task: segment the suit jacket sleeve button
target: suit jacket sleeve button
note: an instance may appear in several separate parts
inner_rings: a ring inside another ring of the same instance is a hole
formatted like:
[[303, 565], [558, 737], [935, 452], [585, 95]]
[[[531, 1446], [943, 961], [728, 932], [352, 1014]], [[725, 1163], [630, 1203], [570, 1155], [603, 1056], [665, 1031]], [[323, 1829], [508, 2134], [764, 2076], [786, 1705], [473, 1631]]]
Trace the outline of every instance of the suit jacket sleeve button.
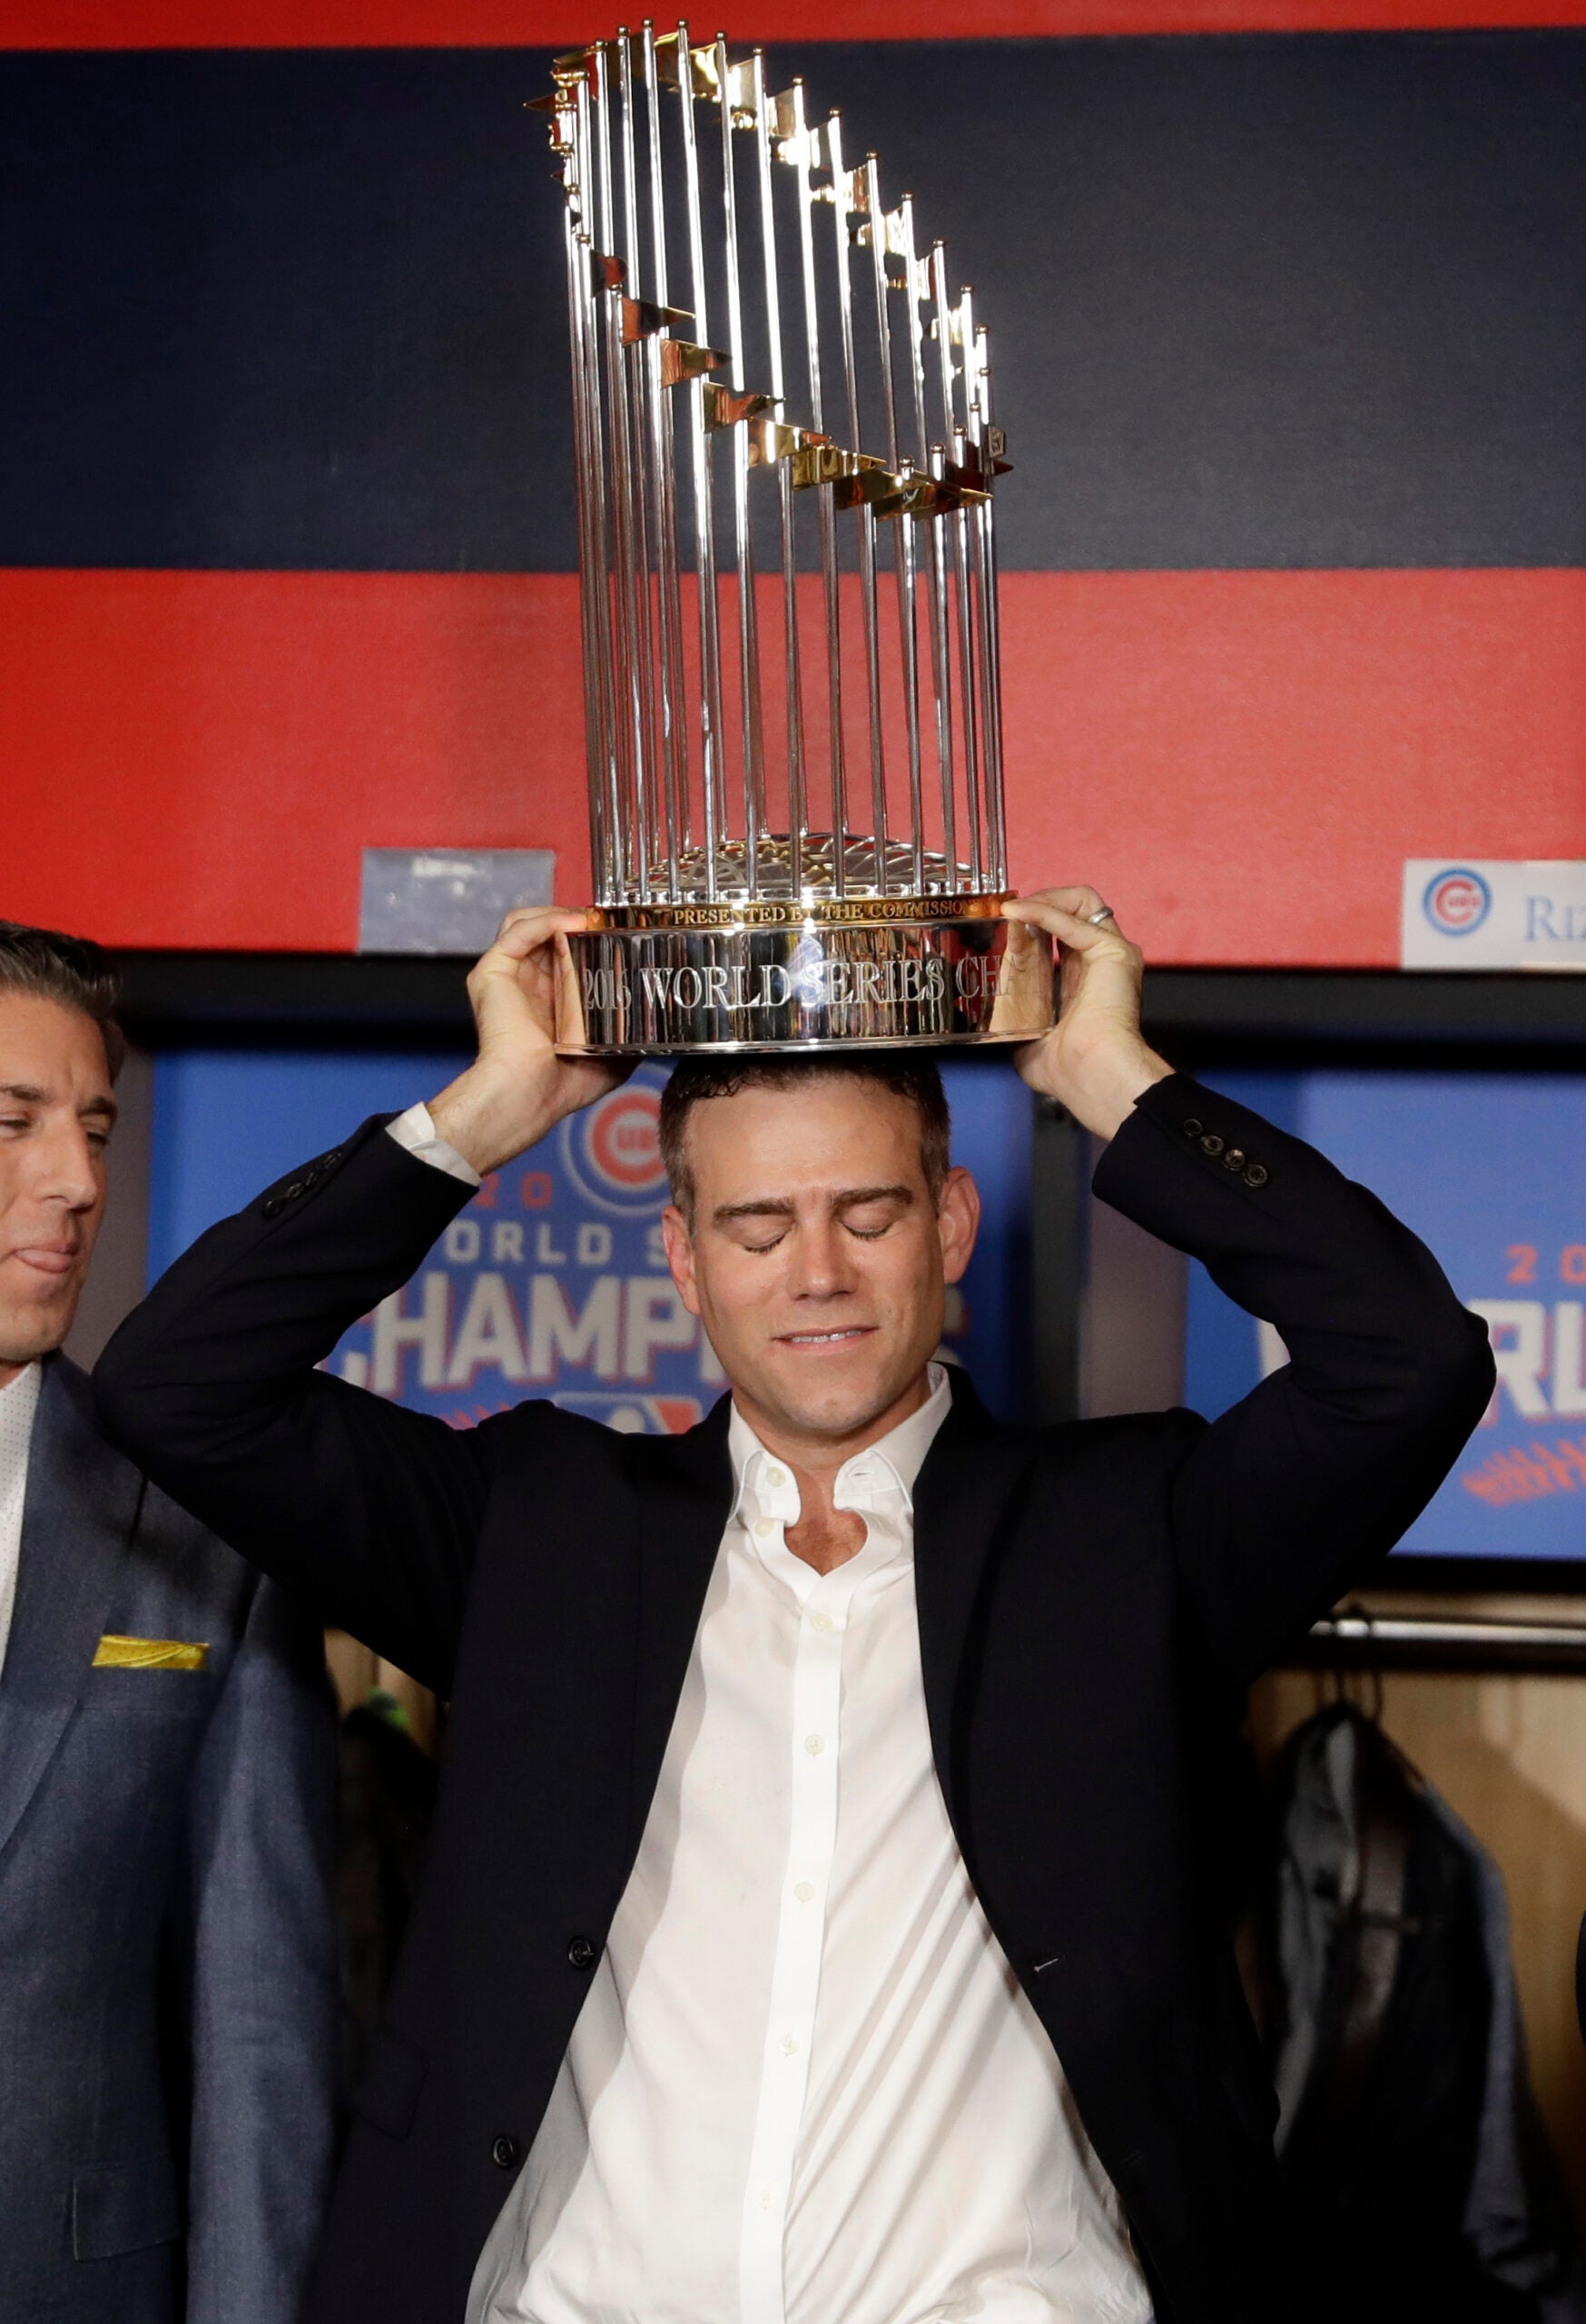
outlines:
[[1184, 1135], [1192, 1139], [1199, 1137], [1202, 1133], [1204, 1125], [1198, 1118], [1192, 1117], [1186, 1119], [1182, 1125]]
[[275, 1218], [285, 1206], [282, 1197], [271, 1197], [261, 1206], [261, 1215], [267, 1219]]
[[1259, 1188], [1267, 1183], [1269, 1176], [1267, 1169], [1257, 1162], [1250, 1162], [1245, 1171], [1246, 1183], [1254, 1188]]
[[519, 2140], [508, 2134], [500, 2134], [494, 2139], [491, 2149], [491, 2158], [494, 2164], [500, 2169], [508, 2171], [516, 2168], [520, 2161], [522, 2152]]
[[1214, 1158], [1221, 1155], [1224, 1150], [1225, 1142], [1217, 1134], [1209, 1132], [1201, 1138], [1200, 1143], [1203, 1151]]
[[1243, 1149], [1236, 1147], [1227, 1147], [1223, 1157], [1223, 1166], [1231, 1172], [1241, 1172], [1246, 1166], [1246, 1157]]
[[576, 1970], [586, 1973], [592, 1968], [597, 1957], [597, 1947], [586, 1935], [577, 1935], [569, 1941], [566, 1949], [566, 1958]]

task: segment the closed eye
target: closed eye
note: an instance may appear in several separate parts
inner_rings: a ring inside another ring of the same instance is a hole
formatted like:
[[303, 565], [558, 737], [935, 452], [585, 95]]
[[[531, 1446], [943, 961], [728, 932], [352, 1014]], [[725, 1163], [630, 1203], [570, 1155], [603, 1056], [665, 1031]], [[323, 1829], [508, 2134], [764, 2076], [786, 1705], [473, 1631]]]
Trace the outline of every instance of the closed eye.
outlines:
[[891, 1230], [904, 1214], [909, 1205], [890, 1192], [883, 1196], [852, 1204], [842, 1210], [842, 1221], [847, 1232], [857, 1239], [867, 1240], [879, 1239]]
[[793, 1222], [787, 1211], [768, 1206], [763, 1208], [748, 1208], [719, 1214], [717, 1222], [740, 1248], [752, 1253], [769, 1252], [783, 1240]]

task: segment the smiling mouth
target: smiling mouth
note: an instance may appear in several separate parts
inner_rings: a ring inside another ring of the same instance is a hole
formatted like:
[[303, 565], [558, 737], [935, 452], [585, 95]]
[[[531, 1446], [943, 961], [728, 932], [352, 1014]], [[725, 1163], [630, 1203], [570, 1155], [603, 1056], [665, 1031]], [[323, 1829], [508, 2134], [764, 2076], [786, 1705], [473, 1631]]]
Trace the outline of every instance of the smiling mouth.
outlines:
[[873, 1326], [848, 1326], [820, 1332], [795, 1333], [778, 1335], [780, 1344], [803, 1347], [822, 1347], [850, 1343], [869, 1335]]
[[64, 1275], [72, 1272], [79, 1257], [76, 1249], [64, 1249], [46, 1246], [25, 1246], [11, 1252], [11, 1256], [39, 1273], [53, 1275]]

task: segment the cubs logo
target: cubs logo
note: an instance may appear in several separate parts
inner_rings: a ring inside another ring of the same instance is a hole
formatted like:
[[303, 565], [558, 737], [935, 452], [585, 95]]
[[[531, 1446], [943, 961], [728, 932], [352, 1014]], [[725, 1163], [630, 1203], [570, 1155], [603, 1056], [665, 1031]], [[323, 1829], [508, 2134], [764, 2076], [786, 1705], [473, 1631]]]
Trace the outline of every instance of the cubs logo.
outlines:
[[1453, 938], [1470, 934], [1482, 925], [1491, 910], [1492, 891], [1483, 876], [1471, 868], [1455, 866], [1437, 873], [1428, 884], [1423, 896], [1423, 908], [1429, 924], [1440, 933]]
[[561, 1125], [562, 1159], [571, 1183], [585, 1199], [608, 1214], [632, 1217], [655, 1215], [665, 1197], [666, 1181], [659, 1149], [658, 1127], [661, 1078], [653, 1068], [643, 1068], [634, 1079]]

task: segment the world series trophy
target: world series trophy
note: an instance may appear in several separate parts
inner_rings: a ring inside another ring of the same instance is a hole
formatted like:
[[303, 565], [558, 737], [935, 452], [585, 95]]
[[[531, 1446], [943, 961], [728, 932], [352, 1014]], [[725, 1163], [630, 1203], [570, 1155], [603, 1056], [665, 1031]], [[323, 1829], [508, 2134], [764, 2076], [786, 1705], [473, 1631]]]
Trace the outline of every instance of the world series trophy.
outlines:
[[547, 112], [564, 187], [590, 826], [597, 898], [557, 1001], [557, 1049], [575, 1055], [1029, 1039], [1051, 1022], [1053, 963], [1046, 937], [1000, 915], [1007, 881], [992, 492], [1004, 443], [992, 419], [987, 338], [967, 288], [951, 300], [944, 246], [918, 241], [912, 196], [885, 206], [877, 156], [847, 161], [841, 115], [809, 121], [802, 83], [771, 94], [763, 52], [743, 57], [647, 23], [557, 61]]

